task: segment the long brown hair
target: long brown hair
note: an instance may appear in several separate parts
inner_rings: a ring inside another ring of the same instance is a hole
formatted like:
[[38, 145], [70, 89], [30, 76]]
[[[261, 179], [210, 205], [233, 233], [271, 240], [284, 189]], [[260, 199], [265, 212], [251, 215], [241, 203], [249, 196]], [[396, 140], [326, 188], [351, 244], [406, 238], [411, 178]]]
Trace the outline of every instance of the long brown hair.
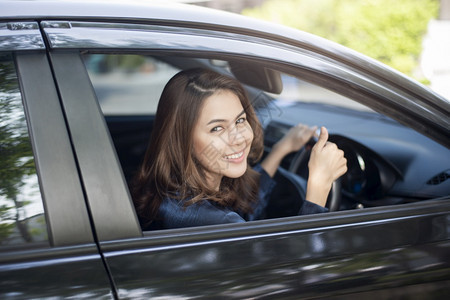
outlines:
[[251, 211], [252, 203], [258, 198], [259, 175], [249, 167], [242, 177], [233, 179], [224, 176], [218, 191], [211, 190], [205, 183], [205, 171], [195, 157], [193, 150], [193, 130], [205, 99], [220, 90], [227, 90], [233, 92], [240, 100], [246, 114], [247, 120], [253, 131], [254, 137], [248, 159], [248, 164], [255, 164], [260, 158], [263, 151], [263, 140], [261, 126], [244, 89], [238, 81], [231, 78], [206, 69], [193, 69], [180, 72], [170, 79], [163, 91], [158, 106], [151, 137], [143, 162], [132, 184], [132, 195], [141, 224], [145, 226], [157, 218], [159, 207], [164, 198], [169, 197], [180, 199], [186, 199], [185, 206], [201, 200], [213, 201], [219, 205], [230, 207], [243, 213]]

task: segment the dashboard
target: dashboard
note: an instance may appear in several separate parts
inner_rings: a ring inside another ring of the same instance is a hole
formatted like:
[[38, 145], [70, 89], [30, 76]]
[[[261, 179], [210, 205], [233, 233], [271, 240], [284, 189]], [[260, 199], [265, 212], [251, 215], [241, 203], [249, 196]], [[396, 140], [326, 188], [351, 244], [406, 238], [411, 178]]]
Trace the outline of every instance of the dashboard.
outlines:
[[[361, 115], [353, 112], [346, 116], [340, 107], [337, 114], [333, 114], [329, 106], [324, 110], [317, 106], [312, 106], [301, 104], [296, 104], [289, 107], [282, 107], [287, 112], [265, 123], [264, 127], [265, 139], [265, 154], [269, 153], [274, 144], [293, 126], [300, 122], [311, 126], [315, 125], [315, 120], [323, 118], [330, 133], [329, 140], [335, 144], [344, 151], [347, 162], [348, 171], [340, 178], [341, 194], [341, 201], [339, 210], [381, 206], [413, 202], [447, 195], [450, 191], [450, 180], [445, 180], [445, 174], [449, 174], [450, 164], [448, 158], [449, 150], [399, 124], [392, 120], [384, 119], [374, 112], [370, 115], [365, 113]], [[307, 164], [310, 150], [315, 142], [311, 141], [297, 153], [286, 156], [280, 166], [298, 175], [306, 181], [308, 174]], [[431, 184], [437, 175], [439, 184]]]

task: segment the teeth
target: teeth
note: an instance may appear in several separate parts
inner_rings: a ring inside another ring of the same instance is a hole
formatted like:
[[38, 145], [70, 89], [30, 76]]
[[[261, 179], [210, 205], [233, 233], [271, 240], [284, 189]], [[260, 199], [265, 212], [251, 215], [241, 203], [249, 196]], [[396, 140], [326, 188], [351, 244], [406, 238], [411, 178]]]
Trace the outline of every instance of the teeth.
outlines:
[[226, 156], [224, 157], [227, 159], [237, 159], [243, 156], [244, 152], [243, 151], [239, 153]]

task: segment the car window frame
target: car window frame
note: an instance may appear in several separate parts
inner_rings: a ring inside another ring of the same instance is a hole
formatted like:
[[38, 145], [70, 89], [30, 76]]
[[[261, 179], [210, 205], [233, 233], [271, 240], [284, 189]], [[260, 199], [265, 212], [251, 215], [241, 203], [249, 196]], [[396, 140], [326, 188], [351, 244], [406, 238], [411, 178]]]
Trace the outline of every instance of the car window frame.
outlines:
[[[89, 217], [77, 169], [59, 100], [58, 93], [55, 87], [51, 70], [45, 52], [38, 53], [15, 53], [15, 61], [18, 72], [18, 76], [31, 138], [42, 196], [43, 200], [51, 245], [56, 246], [70, 245], [82, 243], [93, 243], [94, 239], [90, 225]], [[54, 159], [58, 159], [58, 163], [54, 163]], [[59, 143], [54, 143], [56, 138]]]
[[[50, 57], [66, 117], [67, 124], [72, 138], [72, 143], [76, 156], [80, 174], [83, 179], [83, 186], [97, 237], [99, 241], [124, 238], [137, 237], [142, 235], [132, 201], [121, 169], [120, 164], [102, 113], [82, 59], [79, 52], [57, 52], [50, 51]], [[72, 72], [66, 71], [69, 65]]]
[[[94, 244], [94, 239], [87, 209], [70, 141], [61, 107], [50, 64], [47, 58], [46, 46], [37, 21], [18, 21], [0, 22], [0, 53], [11, 54], [15, 66], [18, 82], [38, 179], [40, 193], [42, 199], [47, 228], [48, 246], [55, 247], [82, 244]], [[33, 245], [24, 245], [23, 249], [34, 248]], [[55, 158], [59, 159], [58, 164], [54, 163]]]
[[[58, 93], [55, 86], [52, 73], [46, 54], [46, 47], [37, 21], [12, 21], [7, 23], [0, 23], [0, 52], [12, 55], [16, 71], [29, 133], [30, 141], [33, 152], [40, 192], [43, 204], [46, 221], [49, 246], [60, 246], [94, 242], [88, 214], [69, 138], [59, 102]], [[59, 159], [58, 164], [52, 163], [55, 158]], [[58, 139], [58, 143], [54, 143], [54, 139]]]
[[[392, 91], [369, 75], [359, 74], [350, 67], [346, 69], [340, 64], [334, 65], [320, 57], [314, 57], [301, 51], [296, 52], [291, 49], [281, 49], [291, 55], [282, 59], [273, 59], [271, 55], [280, 49], [277, 45], [259, 43], [256, 50], [241, 54], [240, 49], [252, 41], [233, 40], [231, 46], [226, 36], [201, 36], [205, 44], [194, 44], [188, 39], [174, 43], [174, 34], [179, 36], [181, 32], [148, 32], [149, 36], [139, 30], [135, 43], [123, 41], [124, 33], [113, 32], [113, 37], [107, 47], [96, 42], [89, 46], [90, 37], [88, 28], [84, 28], [83, 44], [77, 41], [76, 34], [72, 36], [64, 28], [44, 27], [51, 41], [56, 41], [60, 34], [66, 35], [68, 43], [61, 43], [53, 44], [50, 54], [59, 86], [64, 105], [75, 102], [81, 90], [85, 108], [80, 107], [71, 112], [66, 108], [68, 121], [79, 163], [90, 167], [85, 171], [80, 167], [84, 182], [87, 183], [97, 176], [95, 172], [101, 170], [108, 175], [108, 180], [96, 178], [102, 181], [103, 191], [107, 191], [111, 185], [120, 190], [105, 197], [93, 188], [85, 187], [100, 243], [124, 239], [138, 239], [142, 237], [130, 196], [105, 122], [81, 57], [81, 53], [148, 54], [177, 54], [216, 58], [248, 59], [249, 54], [257, 57], [269, 67], [273, 66], [294, 76], [301, 75], [306, 76], [310, 81], [346, 96], [359, 97], [362, 103], [371, 103], [371, 107], [380, 110], [387, 109], [391, 110], [402, 106], [409, 96], [406, 92], [392, 87]], [[264, 220], [255, 225], [226, 225], [215, 228], [228, 232], [236, 230], [236, 235], [243, 236], [256, 231], [262, 234], [271, 227], [284, 232], [285, 228], [283, 220]], [[388, 207], [364, 212], [338, 212], [338, 219], [346, 219], [351, 223], [354, 218], [360, 220], [361, 216], [366, 216], [368, 220], [376, 220], [375, 214], [380, 212], [379, 216], [395, 214], [398, 218], [404, 214], [405, 209]], [[94, 160], [82, 152], [88, 150], [76, 147], [81, 133], [91, 136], [82, 138], [97, 142], [89, 148], [89, 151], [108, 150], [103, 160]], [[79, 113], [88, 106], [89, 112], [93, 117], [98, 130], [95, 134], [86, 127], [86, 123], [75, 118], [75, 112]], [[303, 228], [306, 216], [289, 218], [289, 224]], [[322, 222], [328, 223], [322, 217], [312, 216], [311, 228], [321, 227]], [[434, 203], [420, 205], [435, 211]], [[196, 236], [190, 229], [186, 229], [187, 235]], [[98, 27], [93, 30], [93, 36], [98, 36]], [[198, 229], [199, 235], [203, 230], [208, 233], [211, 229]], [[64, 72], [68, 65], [74, 72]], [[151, 233], [144, 236], [159, 236], [159, 233]], [[127, 35], [126, 40], [135, 40]], [[160, 38], [168, 36], [162, 43]], [[375, 96], [373, 91], [378, 91], [379, 95]], [[151, 41], [155, 34], [158, 39]], [[353, 87], [349, 92], [345, 87]], [[107, 206], [109, 213], [104, 213]], [[181, 231], [175, 230], [175, 235]], [[131, 36], [135, 32], [128, 32]], [[225, 43], [229, 46], [224, 48]], [[144, 45], [139, 44], [140, 40]]]
[[[104, 263], [104, 259], [98, 247], [87, 207], [75, 156], [71, 144], [71, 138], [67, 130], [64, 112], [61, 107], [59, 95], [38, 22], [8, 22], [6, 26], [0, 26], [0, 40], [7, 42], [0, 44], [0, 54], [10, 54], [16, 70], [18, 83], [37, 175], [40, 193], [44, 211], [48, 241], [7, 246], [0, 248], [0, 277], [10, 283], [0, 289], [0, 294], [32, 298], [74, 294], [79, 295], [88, 292], [92, 295], [105, 296], [117, 293]], [[59, 274], [61, 282], [49, 281], [49, 276], [39, 277], [31, 274], [44, 274], [48, 273]], [[66, 272], [71, 267], [79, 272]], [[84, 272], [84, 276], [79, 275]]]

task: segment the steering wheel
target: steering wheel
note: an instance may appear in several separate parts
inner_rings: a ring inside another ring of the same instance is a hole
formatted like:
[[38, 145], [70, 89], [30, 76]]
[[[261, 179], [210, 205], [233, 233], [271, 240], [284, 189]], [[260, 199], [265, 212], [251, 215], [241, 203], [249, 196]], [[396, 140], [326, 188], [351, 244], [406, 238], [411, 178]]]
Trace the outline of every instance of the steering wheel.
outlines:
[[[295, 154], [290, 164], [288, 171], [297, 174], [303, 178], [308, 179], [308, 164], [311, 153], [312, 147], [315, 145], [316, 141], [313, 137], [302, 149], [301, 149]], [[333, 182], [332, 187], [329, 194], [327, 199], [326, 206], [330, 211], [338, 211], [342, 197], [341, 192], [342, 182], [340, 177], [337, 180]]]

